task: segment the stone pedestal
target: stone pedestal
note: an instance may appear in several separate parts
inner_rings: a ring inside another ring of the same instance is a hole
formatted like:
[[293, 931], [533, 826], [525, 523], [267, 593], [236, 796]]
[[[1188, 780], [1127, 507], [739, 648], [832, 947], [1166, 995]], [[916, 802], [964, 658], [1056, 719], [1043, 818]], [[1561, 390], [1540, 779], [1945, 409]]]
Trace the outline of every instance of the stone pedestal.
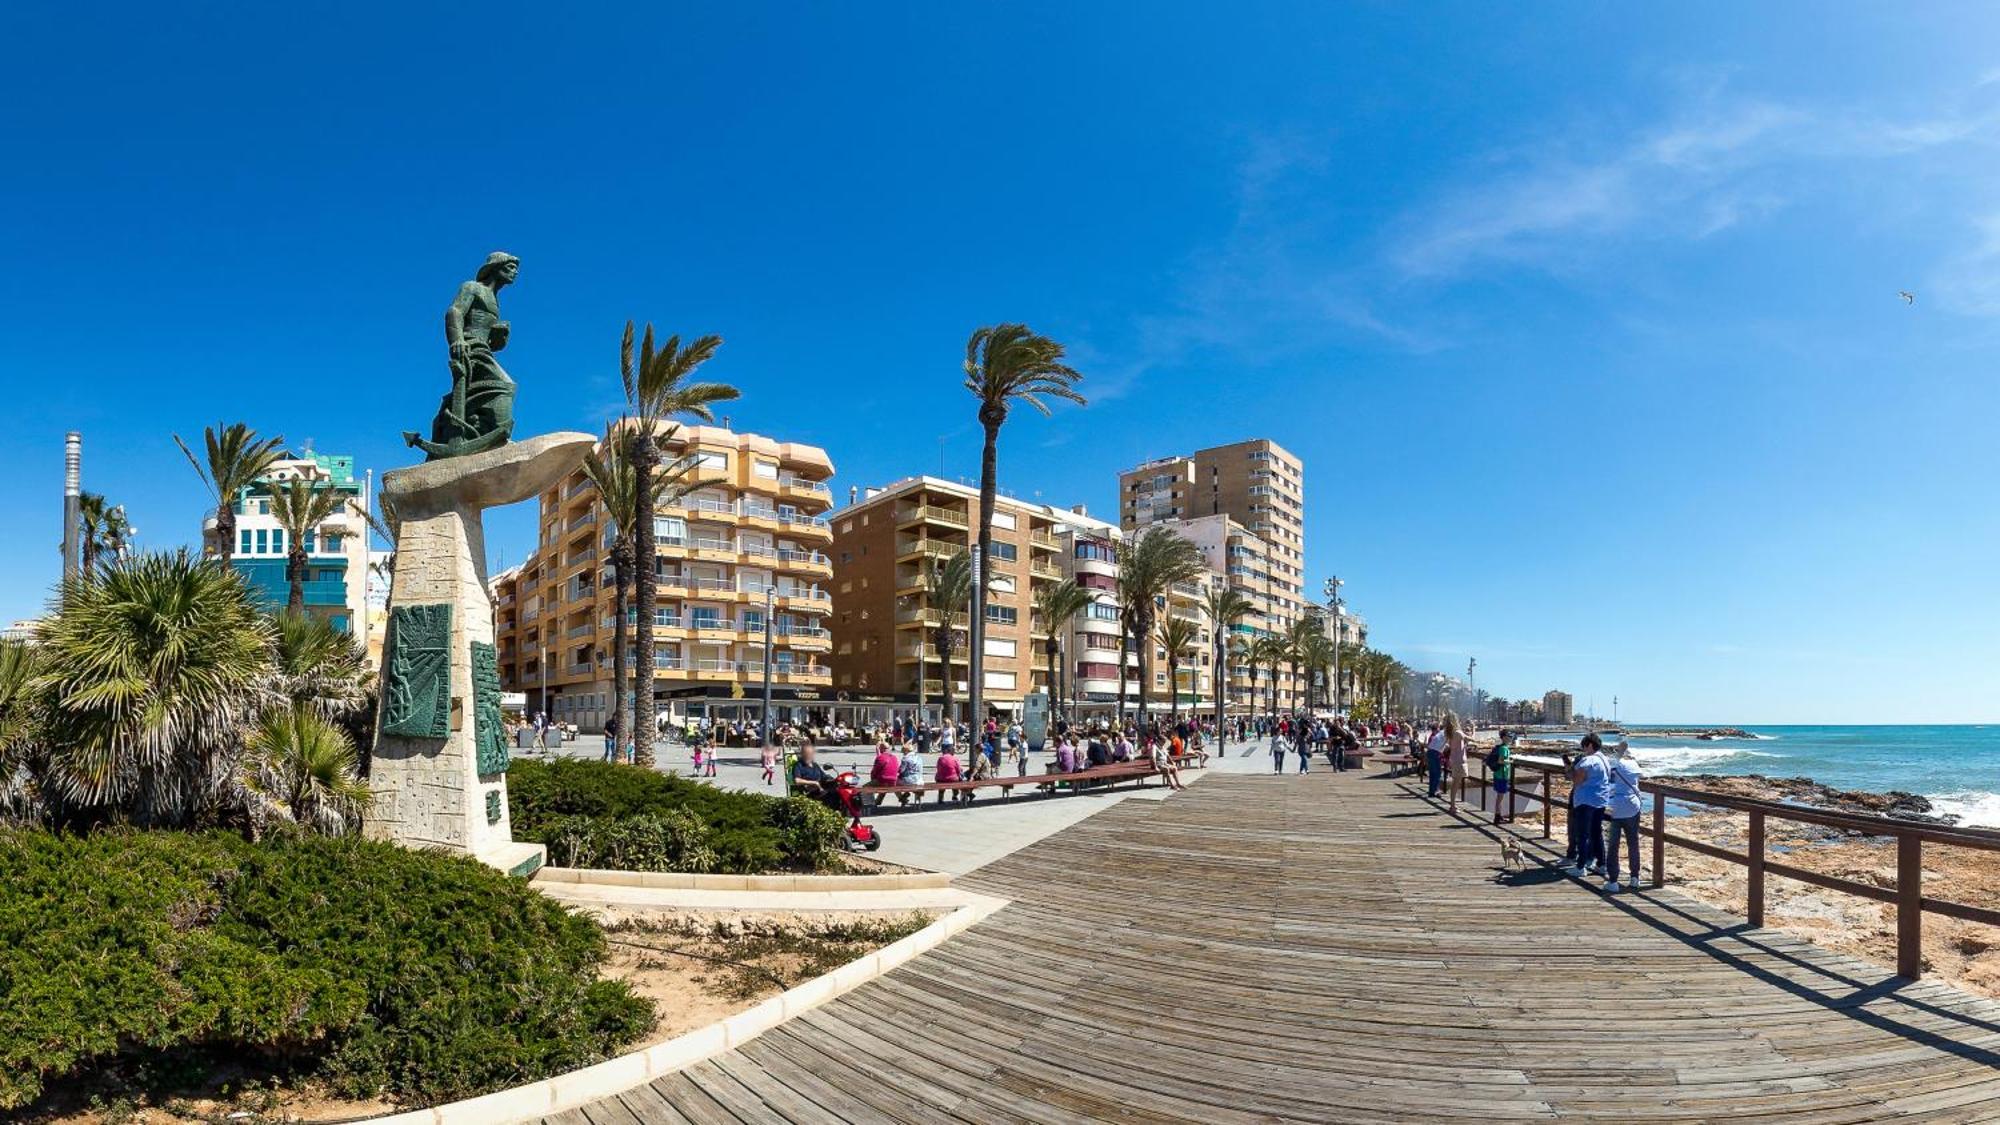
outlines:
[[436, 461], [384, 474], [383, 491], [400, 522], [381, 675], [381, 702], [369, 771], [375, 801], [365, 822], [368, 835], [417, 847], [440, 847], [467, 854], [512, 873], [529, 874], [542, 864], [542, 847], [512, 842], [504, 781], [509, 752], [498, 708], [499, 688], [481, 514], [486, 509], [533, 498], [572, 472], [596, 441], [586, 433], [556, 433], [509, 444], [487, 452]]

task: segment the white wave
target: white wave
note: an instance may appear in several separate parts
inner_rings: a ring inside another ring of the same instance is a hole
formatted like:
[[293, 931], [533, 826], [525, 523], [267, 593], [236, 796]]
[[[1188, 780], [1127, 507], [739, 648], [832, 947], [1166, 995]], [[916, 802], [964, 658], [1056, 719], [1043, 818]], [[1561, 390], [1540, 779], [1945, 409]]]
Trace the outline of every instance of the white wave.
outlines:
[[1631, 757], [1642, 769], [1649, 772], [1666, 772], [1691, 769], [1740, 758], [1771, 758], [1779, 755], [1739, 748], [1682, 746], [1657, 748], [1634, 745], [1630, 748]]
[[1972, 827], [2000, 827], [2000, 793], [1985, 791], [1961, 791], [1952, 793], [1928, 796], [1934, 811], [1940, 815], [1956, 815], [1958, 825]]

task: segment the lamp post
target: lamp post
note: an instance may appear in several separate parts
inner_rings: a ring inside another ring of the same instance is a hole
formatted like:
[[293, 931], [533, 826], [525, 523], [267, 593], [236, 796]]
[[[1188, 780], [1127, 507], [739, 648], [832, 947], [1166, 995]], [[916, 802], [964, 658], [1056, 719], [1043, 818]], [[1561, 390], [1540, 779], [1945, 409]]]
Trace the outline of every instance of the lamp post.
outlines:
[[761, 728], [762, 732], [761, 746], [768, 749], [772, 744], [771, 706], [772, 702], [773, 625], [774, 585], [767, 578], [764, 594], [764, 636]]
[[1341, 717], [1341, 693], [1339, 683], [1339, 662], [1343, 631], [1341, 627], [1341, 606], [1339, 591], [1343, 583], [1337, 576], [1330, 576], [1326, 581], [1324, 589], [1334, 627], [1333, 657], [1330, 677], [1332, 697], [1332, 708], [1335, 718]]

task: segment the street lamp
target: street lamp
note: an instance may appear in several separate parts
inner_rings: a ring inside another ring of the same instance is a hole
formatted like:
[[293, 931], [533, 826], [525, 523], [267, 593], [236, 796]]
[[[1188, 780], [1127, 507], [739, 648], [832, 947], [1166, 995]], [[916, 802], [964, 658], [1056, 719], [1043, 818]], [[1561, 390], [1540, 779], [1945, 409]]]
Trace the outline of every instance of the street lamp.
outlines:
[[1334, 626], [1334, 639], [1331, 672], [1332, 709], [1336, 718], [1341, 716], [1341, 693], [1339, 683], [1339, 661], [1343, 632], [1341, 626], [1341, 606], [1339, 591], [1343, 583], [1337, 576], [1330, 576], [1326, 581], [1324, 588]]
[[768, 748], [772, 747], [771, 707], [772, 703], [773, 627], [774, 585], [767, 579], [764, 595], [764, 637], [761, 728], [762, 732], [761, 747]]

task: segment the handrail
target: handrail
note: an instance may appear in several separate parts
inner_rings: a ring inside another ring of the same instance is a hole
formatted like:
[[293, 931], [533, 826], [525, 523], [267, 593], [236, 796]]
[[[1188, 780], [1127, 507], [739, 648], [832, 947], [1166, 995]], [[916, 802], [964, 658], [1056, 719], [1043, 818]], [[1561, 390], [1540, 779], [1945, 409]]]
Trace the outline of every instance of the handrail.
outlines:
[[[1651, 823], [1641, 830], [1652, 842], [1652, 887], [1664, 887], [1668, 844], [1748, 868], [1746, 915], [1753, 928], [1764, 925], [1767, 875], [1776, 875], [1895, 906], [1897, 923], [1897, 975], [1909, 981], [1920, 979], [1922, 972], [1922, 914], [1929, 913], [1987, 925], [2000, 925], [2000, 910], [1924, 895], [1922, 886], [1923, 844], [1930, 843], [2000, 852], [2000, 830], [1936, 825], [1898, 817], [1856, 813], [1718, 793], [1662, 781], [1642, 780], [1639, 789], [1652, 797]], [[1766, 855], [1767, 821], [1773, 818], [1896, 839], [1897, 875], [1895, 884], [1887, 888], [1815, 871]], [[1670, 800], [1745, 813], [1749, 817], [1747, 851], [1740, 853], [1669, 831], [1666, 804]], [[1557, 760], [1516, 755], [1513, 765], [1542, 774], [1543, 839], [1549, 838], [1554, 776], [1568, 780], [1568, 767]], [[1479, 779], [1461, 778], [1457, 784], [1491, 785], [1482, 757]], [[1510, 787], [1511, 806], [1518, 811], [1519, 787]]]

